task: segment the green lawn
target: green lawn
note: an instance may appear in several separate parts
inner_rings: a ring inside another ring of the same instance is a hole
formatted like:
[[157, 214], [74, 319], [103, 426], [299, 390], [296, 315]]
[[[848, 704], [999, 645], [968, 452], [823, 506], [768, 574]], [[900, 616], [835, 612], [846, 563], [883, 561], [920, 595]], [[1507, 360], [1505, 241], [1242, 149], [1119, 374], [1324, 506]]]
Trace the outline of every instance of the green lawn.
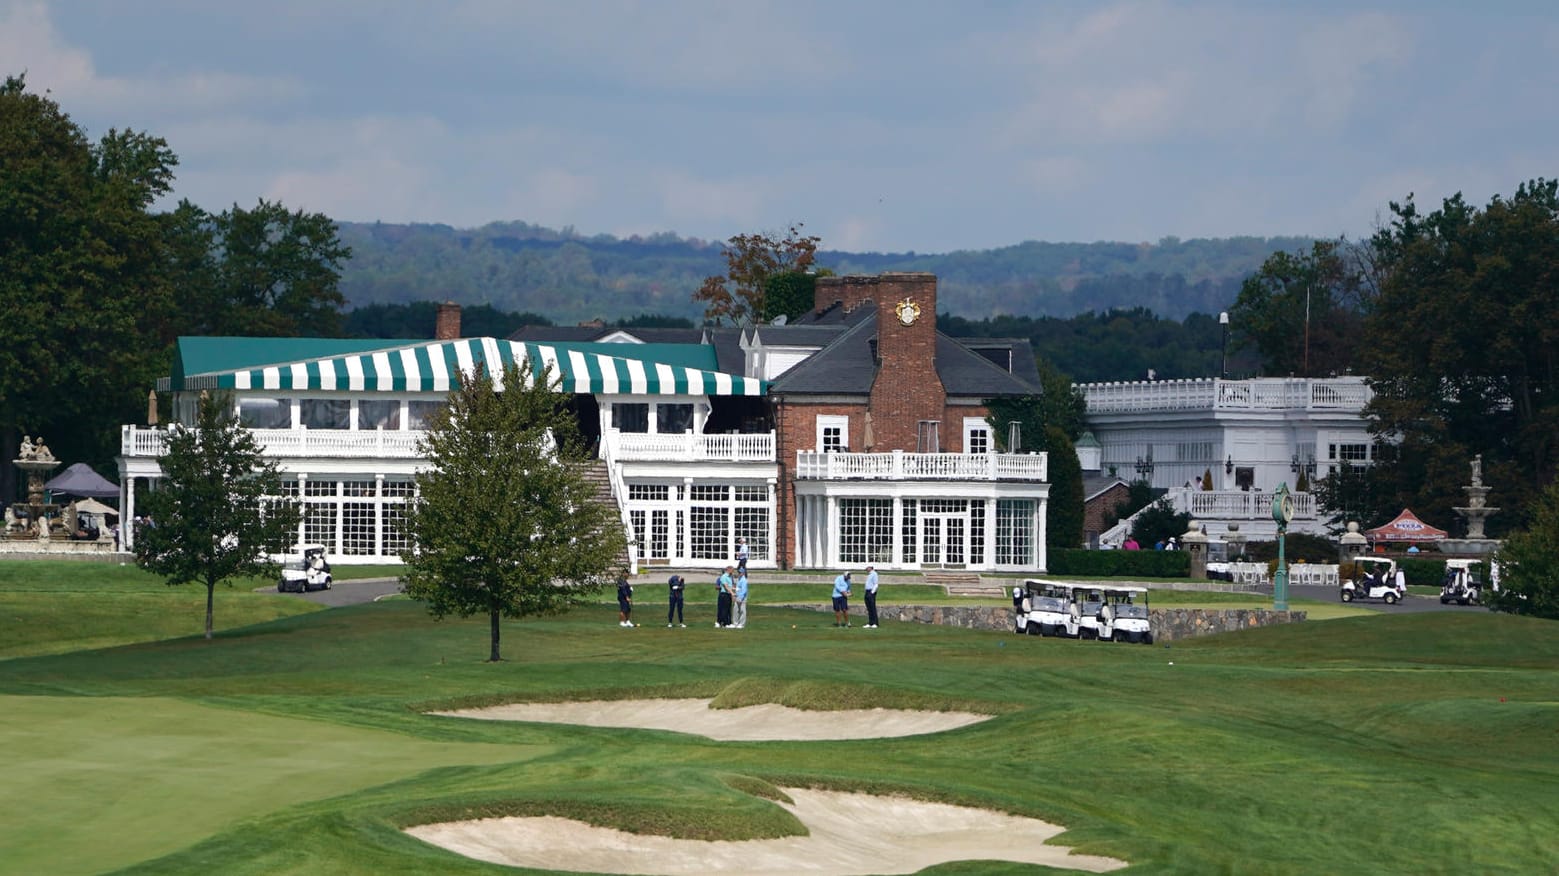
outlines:
[[[704, 604], [690, 629], [618, 628], [610, 605], [504, 624], [506, 663], [486, 665], [486, 620], [432, 622], [418, 604], [399, 600], [284, 617], [202, 639], [198, 636], [0, 661], [0, 737], [9, 765], [0, 800], [0, 873], [364, 873], [505, 873], [513, 870], [464, 860], [401, 835], [401, 824], [486, 814], [555, 813], [628, 829], [702, 838], [784, 836], [796, 823], [757, 793], [768, 784], [797, 783], [921, 796], [1037, 816], [1069, 827], [1058, 843], [1133, 861], [1132, 873], [1540, 873], [1559, 860], [1559, 745], [1559, 624], [1478, 612], [1362, 615], [1149, 647], [1049, 639], [905, 624], [874, 631], [832, 629], [831, 615], [756, 605], [747, 631], [709, 630]], [[674, 733], [480, 722], [422, 715], [428, 707], [455, 703], [681, 694], [821, 707], [891, 705], [985, 709], [994, 720], [946, 734], [878, 741], [719, 743]], [[110, 605], [148, 596], [133, 580], [80, 587]], [[934, 868], [937, 873], [1042, 873], [1042, 869], [981, 863]], [[267, 604], [277, 597], [235, 591], [234, 600]], [[71, 641], [90, 641], [92, 630], [74, 629]], [[0, 565], [0, 596], [13, 590]], [[665, 604], [642, 599], [641, 616]]]

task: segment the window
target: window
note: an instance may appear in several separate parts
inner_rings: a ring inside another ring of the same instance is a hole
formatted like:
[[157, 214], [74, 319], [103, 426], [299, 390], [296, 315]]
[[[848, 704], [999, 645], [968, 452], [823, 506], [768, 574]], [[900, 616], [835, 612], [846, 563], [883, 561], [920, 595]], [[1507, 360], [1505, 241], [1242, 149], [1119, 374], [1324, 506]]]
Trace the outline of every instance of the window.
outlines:
[[1335, 458], [1352, 461], [1363, 461], [1369, 459], [1368, 452], [1369, 448], [1367, 444], [1361, 443], [1354, 444], [1343, 444], [1335, 446], [1338, 454]]
[[666, 485], [644, 484], [628, 484], [628, 496], [630, 501], [669, 501], [670, 486]]
[[395, 430], [400, 428], [401, 416], [401, 401], [364, 400], [358, 402], [358, 428], [362, 430], [373, 430], [380, 429]]
[[837, 415], [822, 415], [817, 417], [816, 426], [816, 448], [823, 452], [844, 452], [848, 450], [848, 417]]
[[917, 513], [918, 505], [916, 499], [907, 499], [903, 501], [902, 514], [901, 536], [903, 545], [903, 555], [906, 562], [915, 563], [917, 539]]
[[839, 541], [840, 563], [856, 565], [869, 563], [885, 564], [891, 561], [893, 503], [891, 499], [846, 499], [839, 500]]
[[626, 433], [648, 433], [648, 405], [644, 403], [613, 403], [612, 408], [612, 424], [618, 431]]
[[656, 432], [664, 434], [680, 434], [691, 430], [693, 421], [693, 404], [658, 404], [657, 409], [657, 423]]
[[918, 422], [917, 435], [917, 453], [940, 453], [939, 432], [939, 420], [923, 420]]
[[1016, 500], [998, 500], [996, 526], [997, 534], [995, 562], [999, 565], [1031, 565], [1034, 561], [1034, 547], [1032, 536], [1035, 509], [1033, 500], [1020, 499]]
[[964, 453], [969, 454], [987, 454], [991, 452], [991, 429], [985, 418], [964, 418]]
[[251, 429], [292, 429], [292, 409], [291, 400], [287, 398], [251, 398], [239, 398], [239, 418], [242, 425]]
[[300, 419], [303, 426], [309, 429], [347, 429], [350, 425], [350, 401], [343, 399], [317, 399], [305, 398], [300, 401]]
[[448, 403], [441, 401], [409, 401], [408, 405], [407, 418], [408, 428], [414, 430], [425, 430], [430, 428], [433, 417], [446, 407]]
[[350, 502], [342, 504], [342, 538], [341, 553], [348, 555], [373, 555], [376, 549], [377, 519], [377, 503]]

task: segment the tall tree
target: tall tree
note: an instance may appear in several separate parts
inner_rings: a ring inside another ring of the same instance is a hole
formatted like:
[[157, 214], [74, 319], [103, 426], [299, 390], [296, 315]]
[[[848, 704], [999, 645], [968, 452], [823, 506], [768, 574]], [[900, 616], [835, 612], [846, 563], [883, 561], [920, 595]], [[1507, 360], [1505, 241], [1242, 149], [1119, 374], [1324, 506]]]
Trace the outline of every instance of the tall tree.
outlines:
[[1083, 548], [1084, 496], [1081, 465], [1073, 442], [1061, 427], [1051, 424], [1044, 429], [1045, 448], [1048, 454], [1049, 479], [1051, 484], [1046, 522], [1048, 548]]
[[568, 396], [554, 391], [555, 373], [549, 368], [534, 382], [527, 368], [508, 367], [499, 378], [482, 371], [463, 380], [420, 444], [429, 468], [417, 477], [419, 495], [408, 505], [405, 527], [415, 548], [406, 555], [406, 593], [425, 602], [432, 616], [487, 614], [490, 628], [490, 661], [500, 661], [500, 619], [558, 613], [585, 600], [613, 580], [625, 561], [626, 537], [616, 508], [600, 502], [583, 472], [592, 461], [565, 406]]
[[1378, 435], [1397, 446], [1395, 456], [1375, 468], [1381, 494], [1393, 496], [1443, 525], [1457, 522], [1450, 509], [1462, 498], [1471, 458], [1484, 455], [1484, 476], [1505, 511], [1490, 520], [1493, 530], [1522, 525], [1522, 511], [1559, 469], [1559, 293], [1559, 182], [1540, 179], [1520, 185], [1513, 197], [1495, 196], [1481, 211], [1454, 195], [1433, 212], [1422, 214], [1411, 199], [1390, 205], [1393, 220], [1370, 241], [1385, 271], [1379, 299], [1365, 326], [1369, 339], [1360, 359], [1376, 393], [1368, 411]]
[[341, 270], [352, 251], [339, 240], [335, 223], [323, 214], [287, 210], [282, 204], [262, 200], [251, 210], [235, 205], [219, 214], [209, 214], [186, 201], [179, 204], [169, 225], [184, 273], [179, 277], [180, 310], [196, 322], [184, 329], [195, 334], [265, 336], [328, 336], [340, 333], [340, 309], [345, 300], [338, 288]]
[[[22, 431], [44, 432], [59, 456], [103, 463], [117, 445], [117, 426], [144, 408], [145, 390], [164, 364], [165, 349], [158, 343], [157, 322], [168, 314], [169, 286], [162, 253], [159, 220], [147, 209], [170, 188], [176, 159], [163, 140], [139, 132], [110, 130], [96, 145], [49, 97], [27, 92], [25, 78], [11, 75], [0, 88], [0, 320], [0, 459], [14, 459]], [[14, 469], [0, 465], [0, 500], [14, 496]]]
[[136, 564], [165, 578], [169, 586], [197, 582], [206, 586], [205, 638], [212, 638], [214, 592], [217, 584], [238, 577], [275, 576], [277, 566], [269, 557], [280, 553], [294, 542], [300, 513], [295, 503], [281, 497], [280, 476], [275, 462], [265, 457], [254, 435], [237, 421], [230, 395], [202, 396], [197, 407], [197, 421], [193, 429], [174, 423], [166, 435], [166, 451], [160, 462], [164, 475], [156, 490], [148, 491], [142, 503], [149, 521], [135, 533]]
[[998, 446], [1009, 452], [1013, 449], [1006, 446], [1010, 423], [1019, 422], [1022, 441], [1041, 448], [1046, 444], [1045, 429], [1050, 426], [1058, 427], [1072, 443], [1081, 436], [1085, 426], [1086, 400], [1069, 376], [1042, 360], [1038, 364], [1040, 376], [1040, 392], [1032, 395], [996, 398], [985, 401]]
[[789, 227], [784, 239], [770, 233], [743, 234], [730, 238], [723, 254], [727, 263], [727, 274], [708, 276], [691, 298], [704, 305], [704, 320], [717, 323], [727, 319], [734, 325], [752, 324], [770, 317], [766, 303], [769, 280], [781, 274], [803, 272], [814, 263], [820, 237], [801, 234], [802, 222]]
[[1344, 372], [1353, 364], [1363, 337], [1362, 320], [1373, 292], [1373, 281], [1363, 270], [1348, 241], [1317, 241], [1308, 252], [1278, 252], [1269, 257], [1258, 271], [1246, 279], [1230, 312], [1237, 349], [1253, 346], [1261, 353], [1264, 368], [1268, 374], [1310, 376]]
[[1501, 589], [1496, 593], [1489, 589], [1484, 589], [1489, 605], [1497, 610], [1551, 619], [1559, 619], [1559, 553], [1554, 548], [1559, 542], [1559, 480], [1554, 480], [1531, 507], [1530, 523], [1526, 529], [1507, 538], [1500, 549], [1498, 560], [1502, 567]]

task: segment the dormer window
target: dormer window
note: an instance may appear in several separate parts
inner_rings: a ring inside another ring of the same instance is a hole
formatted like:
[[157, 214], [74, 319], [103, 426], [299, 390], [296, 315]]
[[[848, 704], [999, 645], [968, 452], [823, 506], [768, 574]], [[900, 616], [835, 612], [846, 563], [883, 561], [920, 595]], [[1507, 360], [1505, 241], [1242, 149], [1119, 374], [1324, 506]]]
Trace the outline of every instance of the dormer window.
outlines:
[[817, 418], [817, 448], [823, 452], [845, 452], [848, 447], [848, 416], [838, 415], [824, 415]]

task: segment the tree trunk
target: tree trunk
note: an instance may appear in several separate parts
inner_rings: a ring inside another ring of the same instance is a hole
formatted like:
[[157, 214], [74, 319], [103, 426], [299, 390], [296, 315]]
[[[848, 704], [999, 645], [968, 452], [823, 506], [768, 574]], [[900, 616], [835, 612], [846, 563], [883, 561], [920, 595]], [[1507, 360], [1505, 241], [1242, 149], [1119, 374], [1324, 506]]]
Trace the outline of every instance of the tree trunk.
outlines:
[[205, 620], [205, 639], [210, 640], [213, 636], [213, 612], [214, 590], [214, 582], [208, 582], [207, 587], [207, 596]]
[[500, 609], [496, 606], [491, 606], [489, 612], [490, 616], [491, 644], [490, 662], [501, 662], [500, 647]]

